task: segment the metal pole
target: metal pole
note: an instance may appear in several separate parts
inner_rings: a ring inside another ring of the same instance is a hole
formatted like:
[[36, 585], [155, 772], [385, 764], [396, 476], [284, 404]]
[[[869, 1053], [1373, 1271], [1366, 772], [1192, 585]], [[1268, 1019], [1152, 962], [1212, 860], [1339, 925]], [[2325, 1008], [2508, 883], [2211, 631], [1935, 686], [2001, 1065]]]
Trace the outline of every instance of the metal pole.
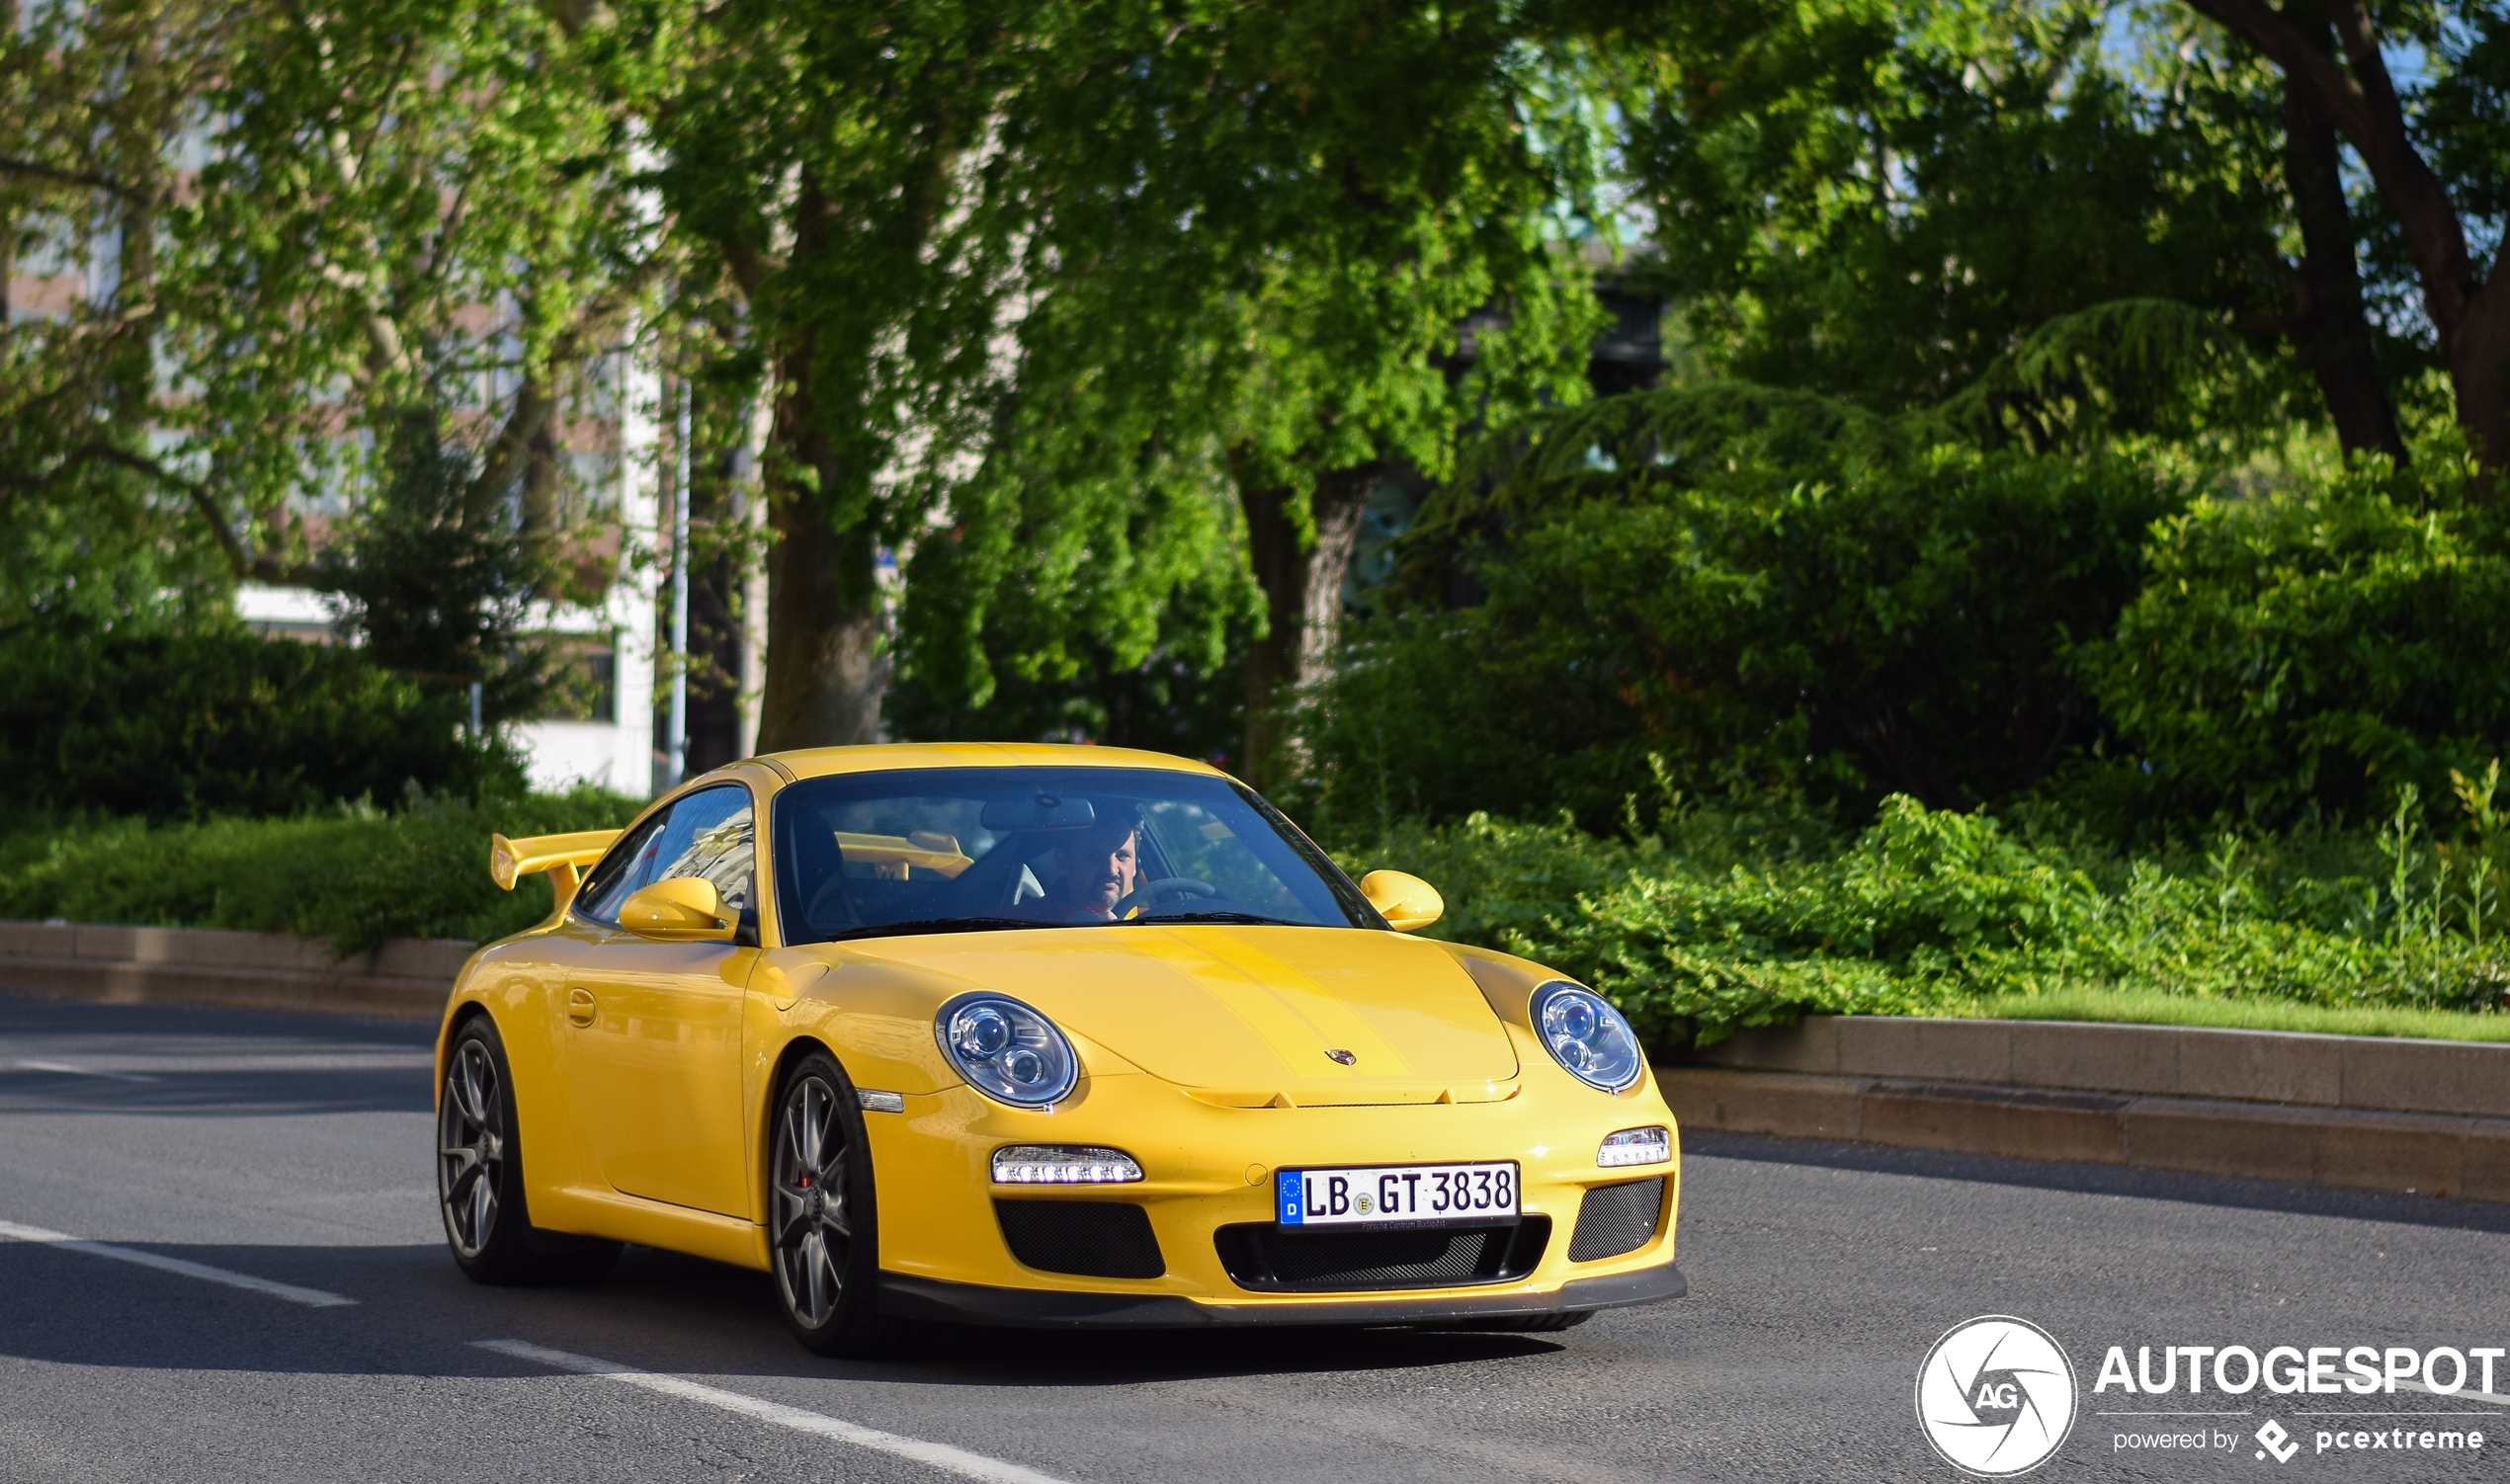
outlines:
[[687, 666], [689, 596], [689, 518], [693, 390], [683, 378], [679, 388], [673, 513], [671, 641], [673, 670], [668, 722], [667, 786], [676, 786], [685, 777], [687, 757]]

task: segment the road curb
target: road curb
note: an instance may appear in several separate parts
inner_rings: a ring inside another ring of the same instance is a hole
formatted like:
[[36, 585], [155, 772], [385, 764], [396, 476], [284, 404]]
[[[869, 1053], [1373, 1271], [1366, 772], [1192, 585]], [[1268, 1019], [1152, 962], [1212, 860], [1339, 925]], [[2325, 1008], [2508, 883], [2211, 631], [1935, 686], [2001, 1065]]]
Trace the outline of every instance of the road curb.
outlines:
[[2015, 1157], [2130, 1165], [2262, 1180], [2510, 1201], [2510, 1045], [2053, 1022], [1935, 1021], [1821, 1016], [1791, 1030], [1749, 1032], [1705, 1053], [1701, 1063], [1658, 1068], [1659, 1080], [1679, 1121], [1693, 1129], [1846, 1140]]
[[291, 935], [60, 923], [0, 923], [0, 993], [115, 1004], [211, 1007], [432, 1020], [441, 1016], [454, 979], [473, 948], [467, 942], [408, 939], [389, 941], [373, 952], [335, 961], [325, 942]]

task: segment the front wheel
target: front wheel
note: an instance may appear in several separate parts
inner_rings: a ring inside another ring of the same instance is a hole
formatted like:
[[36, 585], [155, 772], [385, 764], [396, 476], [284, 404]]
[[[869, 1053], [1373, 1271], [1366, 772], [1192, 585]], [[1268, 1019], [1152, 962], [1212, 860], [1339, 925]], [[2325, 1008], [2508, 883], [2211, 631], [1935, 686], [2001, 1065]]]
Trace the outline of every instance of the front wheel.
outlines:
[[438, 1144], [440, 1209], [455, 1262], [474, 1280], [490, 1284], [589, 1281], [608, 1274], [620, 1256], [622, 1244], [541, 1231], [531, 1226], [524, 1187], [521, 1143], [509, 1066], [493, 1022], [479, 1015], [459, 1029], [448, 1056], [446, 1082], [440, 1098]]
[[821, 1355], [863, 1358], [897, 1353], [910, 1341], [912, 1326], [878, 1312], [877, 1213], [873, 1174], [858, 1093], [832, 1056], [814, 1052], [791, 1068], [779, 1096], [770, 1154], [769, 1225], [775, 1285], [784, 1320], [806, 1348]]

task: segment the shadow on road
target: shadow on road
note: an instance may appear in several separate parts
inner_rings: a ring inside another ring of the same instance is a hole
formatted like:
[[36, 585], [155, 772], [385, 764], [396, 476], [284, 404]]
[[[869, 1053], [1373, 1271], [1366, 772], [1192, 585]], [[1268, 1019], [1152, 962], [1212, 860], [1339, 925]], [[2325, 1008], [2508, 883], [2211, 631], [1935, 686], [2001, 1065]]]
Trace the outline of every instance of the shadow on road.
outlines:
[[0, 1112], [208, 1117], [373, 1112], [427, 1112], [432, 1108], [433, 1074], [427, 1061], [437, 1030], [433, 1022], [227, 1010], [109, 1005], [0, 995]]
[[1681, 1142], [1685, 1155], [1858, 1171], [2290, 1213], [2493, 1232], [2510, 1232], [2510, 1205], [2413, 1195], [2280, 1184], [2122, 1166], [2031, 1160], [1854, 1143], [1686, 1131]]
[[0, 1356], [78, 1366], [277, 1373], [493, 1376], [548, 1373], [468, 1343], [506, 1336], [661, 1371], [707, 1375], [1001, 1387], [1122, 1386], [1157, 1380], [1419, 1368], [1549, 1356], [1565, 1348], [1553, 1337], [1444, 1331], [1319, 1329], [1085, 1334], [932, 1327], [908, 1356], [881, 1361], [833, 1360], [804, 1353], [779, 1323], [765, 1275], [665, 1252], [632, 1248], [612, 1278], [579, 1288], [488, 1288], [464, 1280], [439, 1246], [288, 1247], [126, 1243], [152, 1253], [357, 1297], [357, 1307], [311, 1308], [37, 1243], [0, 1242]]

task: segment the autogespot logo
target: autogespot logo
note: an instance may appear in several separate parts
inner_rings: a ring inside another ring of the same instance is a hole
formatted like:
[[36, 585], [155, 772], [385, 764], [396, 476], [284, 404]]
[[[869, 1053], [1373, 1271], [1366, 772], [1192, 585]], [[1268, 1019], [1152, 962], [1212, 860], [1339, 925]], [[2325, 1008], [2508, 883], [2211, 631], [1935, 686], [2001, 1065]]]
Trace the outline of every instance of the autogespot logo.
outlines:
[[2009, 1477], [2035, 1469], [2061, 1448], [2076, 1419], [2078, 1383], [2070, 1360], [2052, 1336], [2032, 1323], [2008, 1316], [1980, 1316], [1956, 1326], [1937, 1340], [1921, 1365], [1916, 1386], [1916, 1408], [1922, 1429], [1935, 1451], [1956, 1467], [1980, 1477]]

